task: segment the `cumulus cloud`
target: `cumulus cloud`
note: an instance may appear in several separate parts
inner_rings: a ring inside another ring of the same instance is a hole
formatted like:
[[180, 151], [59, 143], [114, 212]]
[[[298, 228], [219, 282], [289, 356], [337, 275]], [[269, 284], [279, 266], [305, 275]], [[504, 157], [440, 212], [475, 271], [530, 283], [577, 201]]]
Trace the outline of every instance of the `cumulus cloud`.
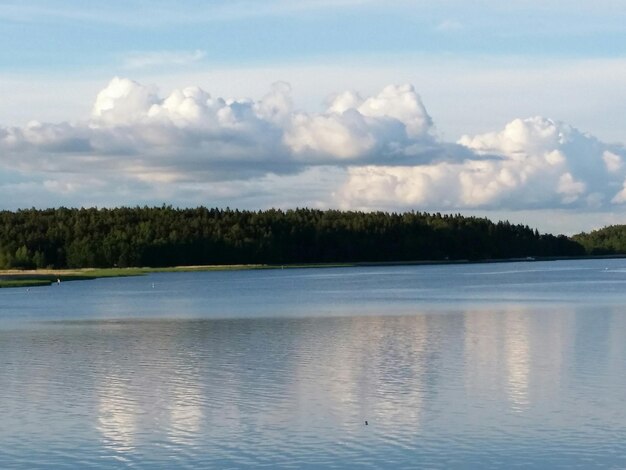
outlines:
[[324, 113], [309, 113], [293, 110], [290, 85], [277, 82], [261, 100], [216, 98], [200, 88], [192, 87], [175, 90], [162, 99], [154, 87], [146, 86], [128, 79], [115, 77], [97, 96], [89, 120], [75, 124], [35, 124], [22, 128], [1, 129], [0, 146], [24, 165], [38, 166], [50, 151], [56, 151], [58, 164], [73, 163], [67, 155], [79, 153], [96, 160], [106, 157], [112, 166], [130, 171], [142, 167], [142, 174], [170, 168], [173, 173], [185, 174], [189, 178], [225, 178], [229, 172], [234, 175], [297, 172], [310, 165], [415, 157], [434, 142], [430, 132], [432, 122], [415, 90], [409, 85], [387, 87], [378, 95], [365, 99], [359, 97], [350, 105], [343, 94], [333, 101]]
[[428, 144], [432, 142], [431, 131], [432, 121], [419, 97], [411, 85], [385, 87], [378, 95], [364, 99], [357, 93], [349, 91], [334, 96], [324, 114], [294, 113], [283, 140], [296, 155], [303, 155], [307, 158], [324, 157], [334, 157], [341, 160], [392, 159], [405, 157], [413, 144]]
[[[224, 201], [235, 207], [242, 202], [285, 207], [290, 200], [299, 205], [338, 206], [347, 208], [435, 210], [573, 208], [600, 210], [626, 203], [625, 148], [606, 144], [564, 123], [541, 117], [513, 120], [500, 130], [461, 138], [455, 143], [443, 142], [436, 135], [434, 123], [416, 90], [410, 85], [389, 85], [371, 96], [361, 96], [357, 91], [344, 91], [331, 97], [323, 111], [314, 113], [294, 108], [290, 84], [277, 82], [260, 99], [216, 97], [198, 87], [177, 88], [162, 98], [157, 89], [125, 78], [114, 78], [96, 97], [90, 117], [78, 123], [42, 123], [34, 121], [25, 126], [0, 128], [0, 174], [20, 175], [19, 190], [36, 185], [39, 201], [47, 191], [65, 204], [75, 193], [77, 204], [119, 201], [111, 195], [137, 203], [152, 202], [210, 203], [207, 199]], [[10, 190], [0, 177], [0, 195]]]
[[115, 125], [123, 125], [131, 124], [139, 119], [152, 104], [156, 104], [158, 101], [155, 90], [150, 87], [146, 87], [128, 79], [122, 79], [115, 77], [109, 84], [109, 85], [98, 93], [92, 111], [92, 115], [96, 123]]
[[371, 207], [378, 206], [424, 207], [446, 209], [481, 208], [495, 209], [504, 208], [514, 209], [559, 207], [594, 208], [606, 207], [612, 203], [622, 203], [625, 198], [618, 195], [625, 176], [621, 163], [626, 154], [623, 148], [608, 145], [565, 124], [541, 117], [517, 119], [507, 124], [503, 130], [474, 136], [463, 136], [457, 143], [473, 152], [472, 156], [460, 162], [444, 162], [415, 166], [367, 166], [350, 168], [349, 179], [339, 193], [343, 206]]

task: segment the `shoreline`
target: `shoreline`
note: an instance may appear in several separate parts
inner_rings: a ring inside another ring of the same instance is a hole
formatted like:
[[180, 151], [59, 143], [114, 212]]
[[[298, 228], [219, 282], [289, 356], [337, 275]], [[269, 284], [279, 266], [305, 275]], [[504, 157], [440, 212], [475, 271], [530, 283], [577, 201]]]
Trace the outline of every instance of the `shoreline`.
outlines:
[[472, 260], [430, 260], [330, 263], [269, 264], [202, 265], [163, 267], [95, 268], [65, 269], [0, 270], [0, 288], [36, 287], [47, 286], [57, 282], [79, 281], [110, 277], [122, 277], [139, 276], [162, 272], [195, 272], [282, 269], [346, 268], [353, 267], [450, 265], [467, 264], [480, 264], [526, 262], [572, 260], [599, 259], [617, 259], [626, 258], [623, 254], [609, 255], [562, 257], [536, 257]]

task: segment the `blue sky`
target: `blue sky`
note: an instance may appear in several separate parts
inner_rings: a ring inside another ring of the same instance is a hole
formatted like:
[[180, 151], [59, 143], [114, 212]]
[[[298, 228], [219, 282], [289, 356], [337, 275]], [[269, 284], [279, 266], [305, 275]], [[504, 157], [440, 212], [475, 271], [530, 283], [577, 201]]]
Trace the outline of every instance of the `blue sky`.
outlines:
[[514, 55], [562, 58], [603, 57], [623, 57], [626, 40], [626, 9], [617, 2], [544, 2], [532, 1], [506, 3], [492, 1], [472, 2], [446, 1], [434, 2], [376, 1], [312, 2], [255, 1], [243, 2], [236, 1], [210, 1], [100, 2], [40, 1], [1, 2], [0, 7], [1, 33], [0, 62], [4, 71], [79, 71], [86, 67], [119, 67], [125, 56], [141, 52], [203, 50], [206, 54], [205, 63], [234, 64], [301, 61], [383, 54], [434, 54], [508, 56]]
[[58, 205], [201, 204], [250, 208], [309, 206], [363, 209], [454, 211], [528, 223], [547, 231], [570, 233], [624, 221], [624, 142], [626, 90], [626, 7], [620, 1], [512, 2], [319, 0], [315, 1], [130, 1], [86, 2], [52, 1], [0, 1], [0, 205], [5, 208]]
[[[25, 64], [46, 66], [51, 52], [62, 55], [59, 59], [75, 65], [99, 63], [98, 58], [127, 52], [130, 46], [139, 50], [194, 49], [210, 49], [212, 57], [230, 60], [279, 59], [334, 54], [367, 54], [371, 52], [402, 52], [554, 55], [581, 56], [589, 55], [620, 56], [623, 52], [625, 11], [620, 2], [545, 2], [533, 1], [501, 3], [493, 1], [464, 2], [458, 1], [423, 2], [387, 1], [288, 2], [274, 1], [168, 1], [138, 2], [110, 1], [105, 4], [49, 0], [45, 1], [1, 2], [0, 16], [3, 20], [3, 56], [19, 68]], [[29, 41], [40, 47], [24, 50]]]

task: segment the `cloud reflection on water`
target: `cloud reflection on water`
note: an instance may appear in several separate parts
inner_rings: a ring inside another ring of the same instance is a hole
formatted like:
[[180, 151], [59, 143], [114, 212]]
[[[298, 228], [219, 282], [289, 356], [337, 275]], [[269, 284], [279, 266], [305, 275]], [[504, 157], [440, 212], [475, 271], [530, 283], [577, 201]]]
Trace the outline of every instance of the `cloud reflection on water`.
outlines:
[[[157, 461], [176, 454], [198, 465], [252, 466], [259, 463], [327, 465], [337, 458], [355, 459], [381, 452], [400, 461], [410, 453], [429, 445], [455, 446], [466, 439], [481, 439], [487, 443], [510, 436], [519, 442], [532, 428], [556, 435], [582, 427], [587, 416], [601, 421], [599, 437], [623, 430], [624, 411], [606, 411], [606, 400], [624, 403], [617, 393], [625, 381], [615, 370], [624, 371], [624, 317], [618, 309], [589, 310], [555, 306], [541, 310], [520, 305], [418, 312], [407, 316], [249, 319], [231, 320], [158, 320], [61, 323], [44, 330], [25, 331], [18, 334], [0, 333], [0, 355], [13, 365], [0, 371], [0, 381], [13, 385], [0, 393], [0, 410], [26, 446], [47, 441], [23, 423], [50, 424], [56, 431], [52, 439], [77, 441], [76, 429], [81, 428], [82, 450], [126, 461]], [[0, 430], [0, 450], [13, 440]], [[593, 325], [593, 346], [581, 350]], [[71, 403], [72, 420], [63, 403]], [[28, 397], [29, 407], [24, 407], [20, 397]], [[603, 402], [589, 397], [604, 396]]]
[[98, 393], [98, 413], [96, 427], [102, 436], [103, 445], [110, 448], [116, 453], [132, 452], [135, 448], [135, 440], [137, 429], [138, 410], [133, 395], [119, 378], [111, 377], [102, 381]]
[[[302, 433], [319, 432], [357, 434], [364, 419], [386, 431], [404, 429], [411, 437], [420, 431], [423, 412], [439, 414], [452, 410], [462, 414], [465, 402], [481, 403], [486, 407], [522, 412], [532, 406], [531, 383], [549, 388], [549, 382], [560, 374], [562, 350], [536, 341], [537, 330], [547, 326], [536, 320], [532, 310], [514, 308], [411, 316], [201, 321], [146, 321], [139, 326], [128, 323], [128, 330], [138, 337], [122, 348], [125, 357], [140, 361], [146, 366], [135, 369], [133, 381], [141, 386], [107, 388], [107, 393], [120, 393], [110, 404], [133, 415], [127, 419], [110, 419], [108, 423], [119, 428], [104, 435], [113, 441], [113, 436], [127, 436], [127, 446], [134, 441], [128, 434], [133, 432], [145, 434], [160, 430], [175, 445], [192, 445], [202, 439], [202, 434], [218, 439], [220, 435], [235, 436], [255, 430], [276, 443], [284, 429], [291, 427]], [[558, 338], [563, 322], [554, 322], [541, 334]], [[536, 365], [538, 355], [541, 359], [541, 369]]]

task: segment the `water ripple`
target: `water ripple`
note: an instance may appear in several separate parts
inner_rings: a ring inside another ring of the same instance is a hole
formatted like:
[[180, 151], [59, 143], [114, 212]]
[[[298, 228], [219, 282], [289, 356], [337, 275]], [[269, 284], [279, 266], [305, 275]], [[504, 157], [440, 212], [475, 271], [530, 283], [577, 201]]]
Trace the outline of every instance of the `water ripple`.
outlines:
[[[128, 318], [73, 319], [0, 328], [0, 468], [30, 469], [35, 468], [365, 468], [625, 468], [626, 462], [626, 319], [622, 307], [611, 304], [562, 305], [454, 303], [444, 309], [416, 308], [409, 314], [385, 311], [376, 316], [376, 305], [349, 315], [280, 315], [276, 318], [185, 318], [179, 304], [167, 317]], [[319, 291], [349, 289], [338, 276], [310, 278], [302, 272], [299, 279], [320, 283]], [[410, 282], [393, 288], [410, 290], [413, 270], [404, 267], [393, 282]], [[445, 271], [438, 268], [427, 272], [441, 277]]]

